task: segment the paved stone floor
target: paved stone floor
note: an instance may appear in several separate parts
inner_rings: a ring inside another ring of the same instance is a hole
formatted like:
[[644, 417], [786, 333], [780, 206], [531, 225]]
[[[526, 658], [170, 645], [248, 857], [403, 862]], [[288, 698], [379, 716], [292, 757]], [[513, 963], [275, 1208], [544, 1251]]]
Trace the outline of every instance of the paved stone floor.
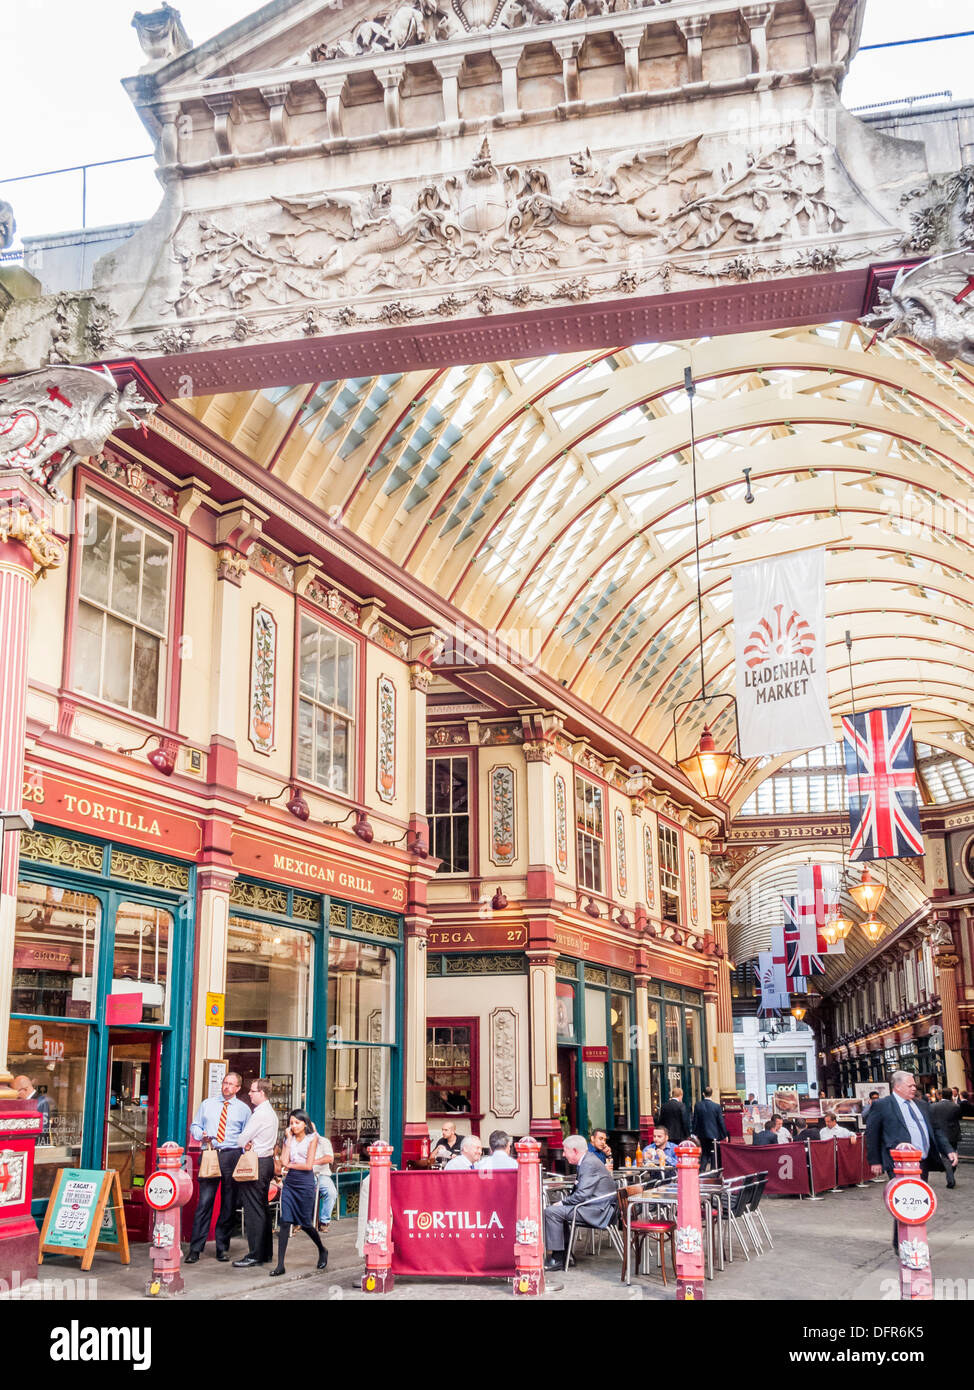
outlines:
[[[897, 1262], [890, 1247], [891, 1221], [882, 1201], [883, 1183], [873, 1183], [868, 1188], [844, 1190], [814, 1202], [791, 1199], [764, 1199], [775, 1248], [747, 1262], [740, 1256], [705, 1287], [706, 1299], [722, 1301], [766, 1299], [805, 1301], [898, 1300]], [[326, 1272], [316, 1272], [313, 1246], [300, 1232], [294, 1234], [288, 1251], [286, 1276], [270, 1280], [266, 1269], [240, 1271], [214, 1261], [211, 1245], [199, 1263], [187, 1269], [185, 1301], [252, 1300], [376, 1300], [358, 1289], [363, 1264], [354, 1247], [355, 1222], [348, 1220], [333, 1224], [326, 1239], [331, 1261]], [[974, 1165], [963, 1164], [955, 1191], [947, 1191], [941, 1174], [931, 1178], [940, 1205], [929, 1230], [933, 1272], [940, 1298], [974, 1300]], [[600, 1256], [583, 1255], [569, 1272], [548, 1277], [547, 1300], [673, 1300], [673, 1282], [664, 1290], [657, 1274], [635, 1278], [630, 1289], [620, 1282], [619, 1261], [606, 1240]], [[99, 1300], [142, 1299], [149, 1265], [148, 1248], [134, 1246], [131, 1266], [125, 1268], [106, 1254], [96, 1256], [89, 1278], [97, 1281], [96, 1287], [78, 1285], [77, 1295]], [[508, 1285], [489, 1281], [441, 1284], [415, 1280], [400, 1282], [385, 1302], [445, 1300], [486, 1301], [512, 1299]], [[78, 1261], [49, 1256], [39, 1271], [41, 1278], [81, 1280]], [[230, 1251], [235, 1258], [245, 1252], [244, 1241], [237, 1239]]]

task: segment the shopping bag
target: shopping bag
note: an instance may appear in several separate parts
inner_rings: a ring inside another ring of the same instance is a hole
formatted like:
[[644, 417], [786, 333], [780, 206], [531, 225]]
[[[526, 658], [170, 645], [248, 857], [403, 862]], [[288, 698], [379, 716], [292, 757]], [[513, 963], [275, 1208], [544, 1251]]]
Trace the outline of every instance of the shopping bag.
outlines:
[[258, 1157], [255, 1150], [249, 1149], [242, 1154], [233, 1171], [233, 1179], [238, 1182], [245, 1181], [256, 1181], [259, 1175]]
[[217, 1151], [208, 1145], [202, 1155], [198, 1173], [199, 1179], [212, 1179], [221, 1177], [221, 1171]]

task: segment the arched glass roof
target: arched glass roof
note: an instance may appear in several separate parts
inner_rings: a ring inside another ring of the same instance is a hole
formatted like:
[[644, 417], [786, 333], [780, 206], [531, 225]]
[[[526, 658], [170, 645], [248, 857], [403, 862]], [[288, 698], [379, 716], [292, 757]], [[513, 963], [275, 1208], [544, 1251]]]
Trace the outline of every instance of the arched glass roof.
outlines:
[[[903, 342], [878, 342], [856, 324], [839, 324], [372, 377], [182, 401], [202, 424], [333, 515], [418, 579], [539, 662], [558, 681], [649, 746], [671, 757], [673, 707], [700, 693], [688, 409], [682, 382], [687, 363], [694, 371], [706, 670], [710, 693], [733, 689], [730, 564], [814, 545], [827, 548], [828, 667], [832, 713], [849, 711], [844, 630], [853, 631], [857, 704], [910, 703], [918, 731], [958, 730], [972, 720], [970, 672], [974, 663], [972, 506], [974, 390], [971, 377]], [[745, 501], [744, 466], [751, 470], [752, 503]]]

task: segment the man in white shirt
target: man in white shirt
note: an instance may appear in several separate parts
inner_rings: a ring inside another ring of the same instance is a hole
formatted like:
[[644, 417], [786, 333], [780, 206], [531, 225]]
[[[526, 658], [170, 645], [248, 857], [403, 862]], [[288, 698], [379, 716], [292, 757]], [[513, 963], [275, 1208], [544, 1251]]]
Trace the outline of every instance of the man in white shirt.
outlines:
[[465, 1136], [461, 1145], [461, 1153], [450, 1160], [445, 1166], [444, 1171], [459, 1170], [471, 1170], [478, 1166], [483, 1152], [481, 1141], [473, 1136]]
[[517, 1169], [518, 1161], [511, 1153], [512, 1139], [506, 1132], [498, 1130], [491, 1133], [489, 1137], [489, 1154], [480, 1161], [479, 1165], [480, 1169]]
[[246, 1268], [265, 1263], [272, 1257], [271, 1213], [268, 1204], [268, 1189], [274, 1174], [274, 1152], [280, 1126], [277, 1115], [270, 1103], [272, 1084], [267, 1078], [259, 1078], [251, 1084], [249, 1095], [254, 1110], [237, 1140], [244, 1152], [254, 1150], [258, 1159], [258, 1176], [256, 1180], [234, 1182], [244, 1211], [245, 1231], [248, 1243], [247, 1256], [233, 1262], [234, 1268]]
[[334, 1161], [334, 1149], [328, 1137], [319, 1132], [315, 1158], [314, 1170], [319, 1194], [319, 1228], [323, 1229], [328, 1227], [337, 1198], [337, 1191], [332, 1174], [332, 1165]]
[[838, 1124], [836, 1115], [832, 1112], [827, 1112], [819, 1135], [819, 1139], [838, 1139], [855, 1137], [854, 1132]]
[[773, 1117], [772, 1130], [778, 1143], [788, 1143], [793, 1141], [793, 1137], [790, 1131], [785, 1125], [782, 1117], [779, 1115]]

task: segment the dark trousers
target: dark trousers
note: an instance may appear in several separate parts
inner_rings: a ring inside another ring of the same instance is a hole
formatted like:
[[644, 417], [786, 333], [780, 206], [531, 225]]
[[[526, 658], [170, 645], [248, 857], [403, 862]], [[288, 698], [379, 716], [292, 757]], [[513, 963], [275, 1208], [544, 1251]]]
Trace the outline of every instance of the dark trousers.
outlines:
[[717, 1166], [715, 1160], [715, 1140], [712, 1138], [701, 1138], [699, 1141], [701, 1149], [700, 1172], [707, 1171], [709, 1168]]
[[216, 1194], [220, 1191], [220, 1213], [215, 1232], [215, 1244], [218, 1252], [228, 1251], [231, 1233], [237, 1207], [236, 1196], [236, 1186], [232, 1179], [233, 1170], [242, 1153], [241, 1148], [217, 1149], [221, 1178], [199, 1179], [199, 1193], [190, 1240], [190, 1253], [202, 1253], [206, 1243]]
[[274, 1174], [274, 1157], [270, 1156], [258, 1158], [259, 1173], [256, 1180], [235, 1184], [244, 1212], [245, 1233], [248, 1241], [248, 1255], [262, 1263], [272, 1259], [273, 1249], [271, 1213], [268, 1204], [268, 1189]]
[[[546, 1207], [543, 1212], [544, 1224], [545, 1246], [552, 1253], [562, 1252], [566, 1249], [568, 1233], [575, 1208], [562, 1202], [558, 1202]], [[591, 1227], [597, 1223], [584, 1220], [584, 1213], [579, 1213], [575, 1227]], [[597, 1229], [602, 1229], [606, 1223], [598, 1223]], [[596, 1208], [593, 1203], [593, 1215]]]

